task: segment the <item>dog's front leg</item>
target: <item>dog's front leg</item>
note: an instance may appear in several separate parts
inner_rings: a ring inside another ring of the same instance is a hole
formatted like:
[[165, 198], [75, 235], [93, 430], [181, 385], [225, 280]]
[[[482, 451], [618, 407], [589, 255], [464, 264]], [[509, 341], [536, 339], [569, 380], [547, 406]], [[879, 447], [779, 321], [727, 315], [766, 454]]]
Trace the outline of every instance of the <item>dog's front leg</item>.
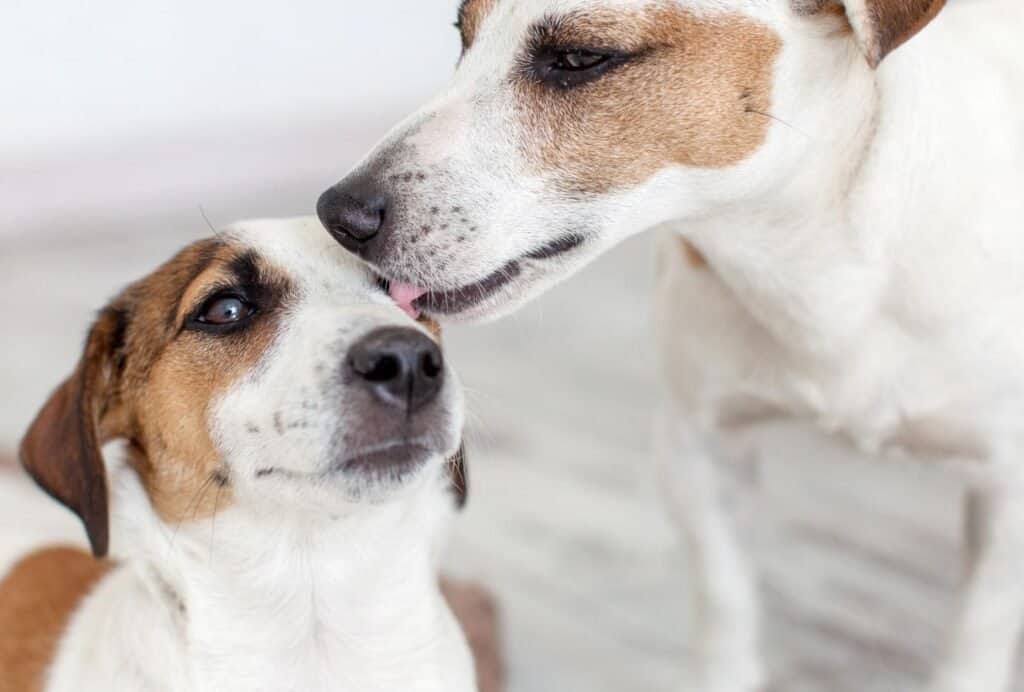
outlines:
[[691, 630], [693, 661], [689, 671], [691, 679], [682, 689], [688, 692], [748, 692], [761, 688], [763, 676], [758, 648], [758, 607], [753, 575], [743, 555], [720, 499], [714, 464], [705, 436], [671, 405], [666, 405], [656, 421], [655, 450], [670, 512], [680, 527], [689, 565], [688, 585], [691, 598]]
[[1010, 688], [1014, 655], [1024, 619], [1024, 475], [1016, 473], [1009, 479], [1002, 477], [970, 490], [967, 497], [966, 550], [967, 556], [965, 578], [956, 621], [946, 658], [939, 667], [932, 688], [933, 692], [1004, 692]]

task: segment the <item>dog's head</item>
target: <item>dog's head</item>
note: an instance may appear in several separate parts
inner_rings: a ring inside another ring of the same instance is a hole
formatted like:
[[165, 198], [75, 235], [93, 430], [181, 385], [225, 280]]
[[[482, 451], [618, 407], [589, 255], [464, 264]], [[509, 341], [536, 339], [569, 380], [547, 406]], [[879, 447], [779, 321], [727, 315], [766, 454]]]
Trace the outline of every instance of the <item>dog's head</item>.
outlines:
[[130, 286], [101, 311], [90, 331], [79, 366], [40, 411], [22, 444], [22, 464], [43, 488], [82, 517], [95, 554], [106, 554], [108, 543], [108, 488], [101, 445], [120, 438], [128, 442], [129, 459], [158, 517], [169, 524], [208, 517], [227, 506], [246, 507], [262, 513], [355, 511], [389, 499], [455, 454], [459, 448], [462, 417], [461, 396], [433, 335], [396, 308], [366, 268], [327, 239], [314, 219], [288, 222], [254, 222], [241, 225], [220, 236], [191, 245], [147, 277]]
[[450, 88], [394, 130], [346, 179], [323, 194], [317, 207], [321, 220], [336, 239], [391, 281], [395, 298], [430, 314], [455, 319], [485, 319], [512, 310], [630, 234], [666, 223], [701, 220], [751, 201], [791, 193], [798, 175], [806, 188], [828, 195], [815, 162], [828, 158], [836, 170], [857, 155], [844, 149], [853, 133], [868, 130], [874, 98], [874, 67], [938, 13], [942, 0], [464, 0], [458, 16], [464, 52]]

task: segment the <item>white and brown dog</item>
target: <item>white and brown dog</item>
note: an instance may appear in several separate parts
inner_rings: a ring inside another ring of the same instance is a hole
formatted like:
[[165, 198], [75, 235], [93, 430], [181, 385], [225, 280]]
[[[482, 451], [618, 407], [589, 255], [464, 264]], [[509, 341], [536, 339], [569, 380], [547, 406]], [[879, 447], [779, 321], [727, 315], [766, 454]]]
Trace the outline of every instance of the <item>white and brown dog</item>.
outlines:
[[1024, 207], [1024, 9], [1018, 0], [883, 0], [465, 0], [459, 12], [464, 54], [451, 86], [400, 126], [348, 177], [321, 197], [318, 215], [339, 242], [374, 266], [408, 310], [450, 320], [484, 320], [509, 312], [629, 235], [655, 227], [669, 230], [659, 256], [658, 321], [670, 401], [658, 433], [673, 510], [680, 520], [693, 571], [700, 677], [689, 689], [742, 692], [761, 685], [754, 582], [716, 498], [712, 450], [766, 416], [785, 417], [799, 429], [821, 431], [874, 454], [892, 450], [926, 460], [972, 461], [971, 561], [956, 622], [933, 686], [946, 692], [997, 692], [1005, 688], [1024, 613]]
[[[437, 576], [438, 545], [445, 523], [465, 494], [460, 444], [463, 413], [461, 393], [432, 335], [396, 307], [367, 268], [331, 242], [314, 219], [249, 222], [189, 247], [114, 299], [97, 317], [78, 368], [46, 403], [22, 444], [22, 463], [38, 484], [81, 517], [96, 558], [63, 548], [36, 553], [17, 564], [0, 586], [0, 689], [20, 692], [157, 691], [476, 691], [473, 665], [465, 639], [441, 593]], [[104, 460], [100, 445], [116, 438], [127, 442], [123, 463]]]

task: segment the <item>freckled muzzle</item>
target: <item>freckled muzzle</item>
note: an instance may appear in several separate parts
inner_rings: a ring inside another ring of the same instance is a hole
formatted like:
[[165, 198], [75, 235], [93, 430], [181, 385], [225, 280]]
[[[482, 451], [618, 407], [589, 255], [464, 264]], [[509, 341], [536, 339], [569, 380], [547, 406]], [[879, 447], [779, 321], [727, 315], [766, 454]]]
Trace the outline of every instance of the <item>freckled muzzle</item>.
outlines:
[[[489, 208], [493, 201], [487, 198], [480, 186], [472, 186], [470, 181], [454, 181], [452, 172], [445, 167], [427, 166], [418, 163], [416, 153], [406, 147], [385, 149], [376, 157], [321, 194], [317, 202], [317, 214], [325, 230], [345, 249], [374, 266], [390, 279], [413, 281], [454, 269], [449, 264], [457, 260], [457, 246], [467, 243], [479, 233], [478, 214], [470, 211]], [[459, 282], [444, 286], [453, 289]]]

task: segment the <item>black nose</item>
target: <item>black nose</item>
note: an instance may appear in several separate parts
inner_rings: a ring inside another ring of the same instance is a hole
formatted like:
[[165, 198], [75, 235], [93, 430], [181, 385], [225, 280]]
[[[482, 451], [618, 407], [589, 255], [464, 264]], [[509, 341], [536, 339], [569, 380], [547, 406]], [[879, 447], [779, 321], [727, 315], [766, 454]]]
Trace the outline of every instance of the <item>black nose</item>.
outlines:
[[440, 349], [435, 342], [420, 332], [411, 328], [389, 327], [375, 330], [354, 345], [348, 353], [348, 366], [355, 378], [383, 403], [403, 408], [410, 412], [415, 411], [436, 398], [442, 387], [444, 376], [443, 359]]
[[317, 213], [323, 225], [338, 242], [353, 253], [362, 254], [368, 245], [380, 232], [383, 225], [387, 206], [386, 199], [364, 184], [343, 184], [329, 189], [320, 196], [317, 205]]

